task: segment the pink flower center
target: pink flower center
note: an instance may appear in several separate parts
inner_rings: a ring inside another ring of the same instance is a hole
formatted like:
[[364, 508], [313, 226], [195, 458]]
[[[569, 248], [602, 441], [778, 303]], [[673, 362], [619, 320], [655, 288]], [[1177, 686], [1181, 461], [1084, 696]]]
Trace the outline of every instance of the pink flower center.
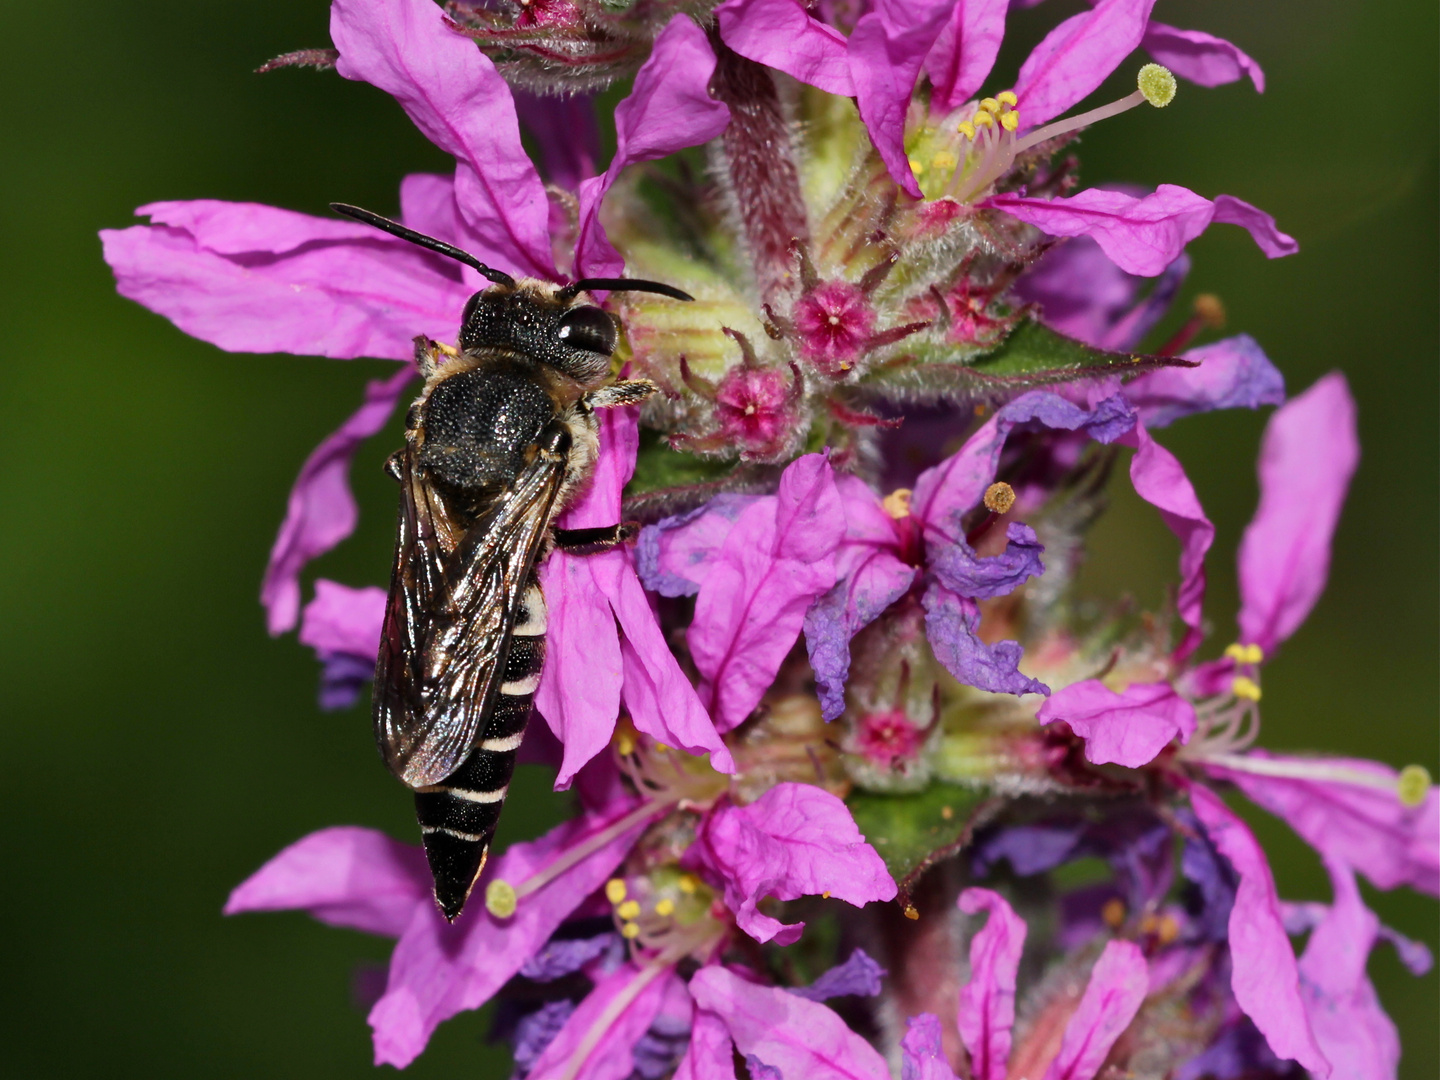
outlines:
[[878, 764], [889, 767], [897, 760], [908, 760], [917, 756], [923, 739], [923, 731], [900, 708], [882, 713], [873, 713], [863, 716], [857, 726], [855, 740], [859, 753]]
[[843, 374], [865, 350], [874, 329], [875, 312], [859, 287], [845, 282], [829, 282], [820, 285], [800, 298], [794, 309], [794, 320], [802, 356], [831, 376]]
[[791, 422], [788, 406], [791, 390], [787, 374], [775, 369], [739, 367], [728, 373], [715, 395], [716, 411], [725, 439], [754, 448], [760, 448], [778, 443], [786, 437]]

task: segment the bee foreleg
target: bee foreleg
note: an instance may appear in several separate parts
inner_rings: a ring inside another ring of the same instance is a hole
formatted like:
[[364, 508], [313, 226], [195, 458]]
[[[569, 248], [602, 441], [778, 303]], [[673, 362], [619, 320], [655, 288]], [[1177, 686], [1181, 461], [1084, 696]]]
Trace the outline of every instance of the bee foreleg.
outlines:
[[583, 399], [585, 406], [591, 409], [617, 407], [639, 403], [658, 391], [658, 387], [653, 382], [643, 379], [637, 380], [623, 380], [599, 388], [586, 394]]
[[555, 547], [568, 554], [580, 556], [603, 553], [627, 542], [639, 532], [638, 523], [624, 523], [612, 526], [570, 530], [557, 528], [552, 530]]

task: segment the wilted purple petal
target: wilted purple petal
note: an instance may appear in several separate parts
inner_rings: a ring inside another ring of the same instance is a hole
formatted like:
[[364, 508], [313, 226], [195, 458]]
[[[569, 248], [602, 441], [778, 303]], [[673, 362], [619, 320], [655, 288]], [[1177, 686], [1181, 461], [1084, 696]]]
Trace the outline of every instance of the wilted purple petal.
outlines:
[[1201, 31], [1180, 29], [1152, 21], [1147, 26], [1141, 45], [1157, 62], [1171, 70], [1175, 75], [1205, 87], [1212, 87], [1237, 81], [1248, 75], [1258, 93], [1265, 91], [1265, 80], [1263, 72], [1257, 62], [1232, 43]]
[[882, 978], [888, 973], [860, 948], [855, 948], [846, 961], [829, 969], [807, 987], [789, 988], [791, 992], [812, 1001], [825, 1001], [832, 997], [847, 996], [873, 996], [880, 992]]
[[321, 657], [321, 672], [318, 699], [319, 708], [323, 711], [336, 711], [348, 709], [357, 703], [373, 678], [375, 665], [372, 660], [342, 653]]
[[1207, 1049], [1184, 1064], [1176, 1074], [1176, 1080], [1241, 1080], [1253, 1076], [1268, 1076], [1282, 1073], [1286, 1069], [1271, 1052], [1263, 1037], [1250, 1020], [1242, 1015], [1222, 1031]]
[[526, 978], [540, 982], [551, 981], [578, 970], [591, 961], [603, 955], [620, 941], [619, 935], [612, 931], [586, 938], [552, 939], [524, 963], [517, 973]]
[[713, 1013], [702, 1008], [696, 1010], [690, 1044], [675, 1074], [674, 1080], [736, 1080], [733, 1059], [734, 1048], [728, 1031], [723, 1021]]
[[1144, 1000], [1149, 984], [1147, 964], [1140, 948], [1131, 941], [1116, 940], [1108, 943], [1095, 965], [1081, 1001], [1067, 1024], [1059, 1053], [1047, 1070], [1044, 1080], [1093, 1080], [1113, 1045], [1134, 1018]]
[[294, 628], [300, 611], [299, 574], [307, 562], [335, 546], [353, 531], [359, 514], [348, 481], [351, 459], [362, 442], [383, 429], [414, 373], [408, 366], [397, 371], [390, 379], [367, 382], [365, 402], [338, 430], [323, 441], [304, 463], [290, 494], [286, 514], [271, 553], [261, 591], [261, 602], [267, 609], [270, 634], [276, 635]]
[[1143, 338], [1156, 326], [1170, 309], [1189, 272], [1191, 264], [1188, 255], [1182, 252], [1155, 280], [1148, 294], [1110, 328], [1096, 344], [1101, 348], [1114, 351], [1127, 351], [1135, 349]]
[[1092, 238], [1081, 236], [1053, 246], [1016, 281], [1012, 291], [1024, 302], [1040, 304], [1040, 321], [1063, 334], [1098, 347], [1111, 330], [1137, 303], [1143, 279], [1123, 271], [1104, 253]]
[[1007, 827], [977, 842], [974, 858], [974, 870], [977, 876], [983, 875], [1002, 858], [1010, 862], [1014, 873], [1024, 877], [1043, 872], [1074, 858], [1085, 831], [1081, 824], [1020, 825]]
[[617, 276], [624, 268], [623, 260], [605, 235], [598, 218], [601, 199], [628, 165], [661, 157], [717, 138], [729, 123], [729, 107], [711, 98], [707, 88], [717, 61], [703, 31], [685, 14], [676, 14], [656, 38], [651, 53], [635, 77], [633, 89], [615, 108], [617, 150], [605, 174], [582, 181], [579, 191], [579, 231], [576, 252], [576, 276]]
[[794, 461], [782, 475], [776, 498], [757, 501], [744, 511], [725, 540], [698, 594], [694, 619], [686, 637], [702, 679], [701, 700], [709, 700], [717, 728], [726, 732], [742, 722], [755, 708], [799, 634], [804, 616], [812, 601], [835, 584], [835, 550], [845, 530], [844, 513], [828, 460], [816, 453]]
[[1141, 420], [1149, 430], [1165, 427], [1183, 417], [1216, 409], [1243, 408], [1255, 409], [1265, 405], [1279, 405], [1285, 401], [1284, 378], [1252, 337], [1242, 334], [1190, 350], [1183, 355], [1183, 359], [1199, 362], [1199, 367], [1188, 368], [1168, 367], [1143, 374], [1126, 385], [1124, 394], [1138, 409]]
[[932, 85], [932, 108], [944, 111], [952, 110], [967, 102], [979, 89], [992, 69], [1002, 41], [1009, 0], [957, 0], [925, 63]]
[[1117, 694], [1096, 678], [1075, 683], [1054, 692], [1038, 711], [1037, 720], [1043, 725], [1059, 720], [1066, 722], [1075, 734], [1085, 740], [1085, 759], [1097, 764], [1113, 763], [1137, 769], [1149, 763], [1176, 738], [1187, 744], [1197, 725], [1194, 707], [1176, 692], [1169, 682], [1133, 683]]
[[[941, 1026], [938, 1017], [928, 1012], [907, 1018], [907, 1030], [901, 1041], [901, 1080], [957, 1080], [954, 1074], [943, 1051]], [[983, 1075], [977, 1072], [977, 1078]]]
[[1434, 958], [1429, 948], [1424, 942], [1410, 938], [1387, 926], [1381, 925], [1378, 932], [1379, 939], [1388, 942], [1395, 950], [1398, 958], [1404, 967], [1413, 975], [1418, 977], [1428, 974], [1434, 963]]
[[744, 1059], [747, 1071], [751, 1080], [783, 1080], [783, 1075], [779, 1068], [767, 1064], [754, 1054], [747, 1054]]
[[281, 851], [232, 892], [224, 908], [225, 915], [261, 911], [304, 910], [324, 923], [398, 938], [418, 911], [432, 908], [430, 875], [423, 852], [417, 846], [401, 843], [373, 830], [356, 827], [333, 827], [313, 833]]
[[725, 805], [712, 812], [705, 824], [701, 845], [691, 850], [698, 863], [724, 881], [725, 903], [734, 914], [738, 925], [758, 941], [787, 945], [797, 940], [804, 923], [786, 925], [757, 911], [759, 900], [772, 895], [783, 901], [825, 893], [859, 907], [872, 901], [893, 899], [897, 888], [880, 857], [861, 835], [847, 806], [837, 797], [814, 785], [788, 782], [777, 785], [746, 807]]
[[784, 72], [802, 82], [838, 96], [853, 97], [856, 91], [847, 55], [847, 43], [844, 35], [809, 15], [798, 0], [727, 0], [714, 10], [722, 39], [735, 52], [755, 62]]
[[645, 527], [640, 534], [636, 551], [637, 572], [645, 588], [670, 597], [696, 594], [734, 524], [744, 510], [761, 496], [727, 493], [715, 497], [703, 506]]
[[756, 985], [719, 965], [703, 967], [690, 982], [690, 990], [700, 1008], [720, 1016], [742, 1055], [753, 1055], [776, 1068], [787, 1078], [827, 1077], [836, 1080], [889, 1080], [889, 1072], [880, 1054], [827, 1007], [804, 999], [779, 988]]
[[523, 149], [512, 95], [492, 62], [466, 38], [448, 29], [443, 12], [428, 0], [335, 0], [331, 9], [331, 37], [340, 54], [335, 69], [346, 78], [367, 82], [393, 95], [426, 138], [457, 159], [456, 188], [460, 208], [482, 247], [472, 254], [511, 273], [554, 277], [548, 226], [549, 206], [541, 179]]
[[[539, 1077], [567, 1076], [579, 1080], [625, 1080], [634, 1070], [633, 1048], [647, 1030], [658, 1012], [665, 994], [667, 981], [676, 977], [671, 969], [652, 965], [639, 968], [628, 962], [611, 975], [599, 981], [532, 1065], [532, 1075]], [[579, 1062], [571, 1061], [577, 1054], [582, 1055]]]
[[526, 1073], [531, 1071], [535, 1062], [564, 1027], [576, 1010], [576, 1004], [568, 999], [545, 1002], [539, 1009], [524, 1016], [517, 1024], [512, 1041], [512, 1056], [517, 1069]]
[[1331, 541], [1359, 454], [1354, 403], [1343, 375], [1337, 372], [1318, 380], [1311, 388], [1276, 411], [1267, 425], [1259, 462], [1260, 504], [1242, 539], [1238, 556], [1242, 604], [1239, 619], [1242, 642], [1258, 644], [1268, 655], [1298, 628], [1319, 598], [1328, 577]]
[[1232, 968], [1231, 985], [1237, 1002], [1265, 1036], [1272, 1050], [1281, 1058], [1291, 1058], [1319, 1076], [1330, 1076], [1330, 1066], [1317, 1044], [1300, 995], [1298, 968], [1283, 925], [1273, 878], [1263, 851], [1246, 825], [1209, 789], [1195, 782], [1190, 789], [1192, 807], [1210, 841], [1228, 859], [1240, 880], [1229, 922], [1229, 942]]
[[1035, 128], [1056, 117], [1093, 92], [1141, 42], [1154, 0], [1102, 0], [1092, 9], [1065, 20], [1044, 38], [1022, 65], [1015, 87], [1022, 127]]
[[536, 94], [524, 89], [513, 89], [513, 96], [518, 118], [525, 129], [535, 140], [542, 172], [546, 181], [568, 191], [578, 191], [581, 181], [595, 175], [600, 157], [600, 142], [595, 99], [591, 93], [565, 96]]
[[1238, 879], [1232, 867], [1203, 836], [1185, 839], [1181, 862], [1182, 874], [1194, 887], [1186, 898], [1187, 910], [1196, 933], [1202, 940], [1225, 941], [1228, 936], [1229, 921], [1238, 887]]
[[958, 596], [936, 581], [928, 587], [922, 599], [926, 615], [927, 639], [936, 657], [947, 670], [964, 684], [992, 692], [1018, 694], [1033, 693], [1048, 694], [1050, 689], [1046, 685], [1019, 672], [1018, 667], [1023, 651], [1016, 641], [1001, 641], [989, 646], [978, 637], [980, 613], [974, 600]]
[[660, 1008], [649, 1029], [633, 1047], [634, 1073], [642, 1080], [664, 1080], [674, 1074], [690, 1043], [696, 1012], [693, 1001], [684, 982], [678, 978], [666, 979], [666, 985]]
[[374, 657], [378, 650], [386, 600], [386, 591], [376, 587], [356, 589], [325, 579], [316, 579], [315, 596], [305, 608], [301, 627], [298, 637], [301, 643], [314, 648], [320, 655], [347, 654], [358, 657]]
[[1214, 199], [1214, 223], [1233, 224], [1246, 229], [1264, 253], [1270, 258], [1283, 257], [1297, 253], [1300, 247], [1295, 239], [1279, 231], [1272, 216], [1244, 201], [1229, 195], [1221, 194]]
[[990, 912], [986, 925], [971, 939], [970, 952], [971, 979], [960, 989], [957, 1020], [960, 1036], [970, 1056], [973, 1080], [1005, 1080], [1010, 1052], [1015, 1014], [1016, 977], [1027, 931], [1026, 925], [1000, 894], [987, 889], [971, 887], [959, 894], [958, 906], [962, 912], [973, 916], [983, 910]]
[[959, 595], [974, 598], [990, 598], [1008, 595], [1030, 578], [1042, 574], [1045, 569], [1040, 557], [1044, 550], [1033, 529], [1023, 523], [1012, 522], [1007, 525], [1007, 543], [1003, 553], [982, 558], [963, 540], [943, 547], [931, 557], [930, 568], [947, 588]]

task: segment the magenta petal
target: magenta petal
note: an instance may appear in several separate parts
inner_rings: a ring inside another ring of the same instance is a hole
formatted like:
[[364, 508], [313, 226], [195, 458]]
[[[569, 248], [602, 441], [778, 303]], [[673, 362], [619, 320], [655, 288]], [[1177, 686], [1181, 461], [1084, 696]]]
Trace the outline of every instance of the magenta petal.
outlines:
[[[635, 1069], [633, 1049], [658, 1014], [669, 982], [676, 978], [671, 968], [653, 964], [640, 968], [629, 962], [599, 981], [532, 1065], [529, 1073], [537, 1077], [566, 1076], [578, 1080], [625, 1080]], [[584, 1054], [573, 1073], [567, 1068], [578, 1051]]]
[[1421, 805], [1407, 808], [1398, 800], [1396, 771], [1377, 762], [1346, 758], [1306, 759], [1283, 757], [1256, 750], [1232, 761], [1252, 768], [1206, 765], [1211, 772], [1237, 785], [1251, 800], [1287, 822], [1308, 843], [1327, 858], [1339, 860], [1361, 872], [1379, 888], [1392, 889], [1403, 885], [1440, 897], [1440, 788], [1432, 786]]
[[618, 276], [625, 266], [598, 222], [601, 201], [624, 167], [662, 157], [718, 137], [729, 123], [729, 107], [709, 96], [708, 85], [717, 61], [704, 32], [686, 15], [676, 14], [656, 38], [651, 53], [635, 77], [632, 92], [615, 107], [617, 150], [605, 174], [580, 183], [579, 234], [576, 253], [576, 276]]
[[1015, 87], [1022, 125], [1027, 129], [1037, 127], [1060, 115], [1095, 90], [1141, 42], [1154, 0], [1100, 0], [1093, 9], [1065, 20], [1040, 42], [1022, 65]]
[[[901, 1041], [901, 1080], [957, 1080], [943, 1051], [941, 1026], [938, 1017], [930, 1013], [921, 1013], [907, 1019], [907, 1031]], [[983, 1080], [982, 1074], [975, 1072], [976, 1077]]]
[[1201, 31], [1185, 30], [1152, 21], [1147, 26], [1141, 45], [1156, 61], [1169, 69], [1176, 75], [1204, 87], [1212, 87], [1237, 81], [1246, 76], [1250, 78], [1257, 92], [1265, 92], [1264, 74], [1257, 62], [1232, 43]]
[[798, 0], [727, 0], [714, 10], [721, 36], [726, 45], [742, 56], [761, 64], [784, 72], [802, 82], [838, 96], [854, 97], [855, 89], [847, 56], [847, 41], [843, 34], [809, 15]]
[[955, 109], [966, 102], [977, 92], [992, 69], [1002, 41], [1009, 0], [957, 0], [925, 63], [932, 86], [932, 108], [944, 111]]
[[433, 908], [429, 871], [421, 848], [396, 841], [374, 830], [355, 827], [335, 827], [313, 833], [281, 851], [232, 892], [224, 908], [225, 915], [260, 911], [303, 910], [327, 924], [398, 938], [418, 910]]
[[1342, 374], [1329, 374], [1274, 413], [1266, 427], [1259, 464], [1260, 504], [1241, 541], [1238, 558], [1242, 605], [1239, 619], [1242, 642], [1257, 644], [1268, 654], [1299, 627], [1322, 593], [1328, 576], [1331, 542], [1359, 455], [1354, 402]]
[[752, 1055], [776, 1069], [786, 1078], [838, 1080], [889, 1080], [889, 1072], [881, 1055], [825, 1005], [812, 1002], [779, 988], [758, 985], [718, 965], [703, 967], [692, 979], [689, 987], [700, 1009], [716, 1014], [724, 1023], [742, 1055]]
[[957, 1022], [961, 1039], [970, 1055], [973, 1080], [1005, 1080], [1011, 1047], [1015, 1012], [1016, 977], [1027, 931], [1026, 924], [999, 894], [987, 889], [971, 887], [961, 893], [957, 904], [961, 911], [973, 916], [983, 910], [990, 912], [987, 924], [972, 938], [970, 949], [971, 979], [960, 989]]
[[725, 540], [698, 594], [694, 619], [686, 637], [703, 682], [701, 697], [709, 702], [718, 729], [728, 732], [754, 710], [799, 634], [805, 614], [811, 602], [835, 584], [835, 551], [845, 531], [844, 513], [830, 465], [823, 455], [811, 454], [794, 461], [782, 475], [777, 496], [756, 501], [744, 511]]
[[305, 607], [298, 637], [301, 643], [313, 648], [323, 657], [338, 654], [346, 654], [359, 657], [371, 657], [378, 653], [387, 596], [386, 590], [375, 587], [356, 589], [323, 578], [315, 581], [315, 597]]
[[580, 496], [558, 519], [557, 524], [564, 529], [608, 528], [621, 522], [621, 502], [623, 489], [633, 475], [637, 460], [639, 441], [639, 408], [632, 407], [599, 409], [599, 449], [594, 471], [589, 483]]
[[1264, 852], [1246, 825], [1209, 789], [1195, 782], [1190, 792], [1192, 806], [1209, 839], [1231, 864], [1240, 880], [1228, 924], [1232, 970], [1231, 983], [1237, 1003], [1255, 1024], [1277, 1056], [1296, 1060], [1305, 1068], [1324, 1077], [1332, 1071], [1315, 1040], [1301, 997], [1297, 964], [1283, 924], [1274, 882]]
[[772, 895], [781, 900], [825, 893], [859, 907], [874, 900], [890, 900], [896, 895], [896, 886], [880, 857], [861, 835], [847, 807], [839, 798], [813, 785], [787, 782], [770, 789], [758, 800], [743, 807], [725, 805], [712, 812], [704, 827], [703, 844], [696, 856], [702, 865], [724, 881], [726, 904], [734, 914], [738, 925], [758, 941], [787, 945], [798, 939], [804, 923], [786, 925], [757, 911], [758, 901]]
[[1067, 1024], [1059, 1053], [1047, 1070], [1044, 1080], [1093, 1080], [1113, 1045], [1135, 1017], [1145, 997], [1149, 983], [1147, 964], [1140, 948], [1130, 941], [1114, 940], [1107, 944], [1095, 965], [1081, 1001]]
[[[475, 901], [452, 927], [430, 901], [421, 906], [392, 954], [387, 989], [367, 1018], [374, 1032], [376, 1064], [408, 1065], [424, 1048], [437, 1025], [460, 1012], [478, 1008], [501, 988], [543, 945], [565, 919], [613, 873], [647, 823], [641, 822], [591, 853], [532, 894], [522, 898], [512, 918], [498, 920]], [[513, 845], [489, 865], [475, 892], [482, 897], [488, 882], [499, 878], [517, 885], [547, 866], [588, 837], [608, 827], [632, 807], [621, 804], [605, 820], [591, 814], [564, 823], [535, 841]]]
[[1228, 408], [1258, 408], [1264, 405], [1279, 405], [1285, 401], [1284, 378], [1252, 337], [1243, 334], [1190, 350], [1182, 358], [1201, 364], [1193, 368], [1163, 368], [1144, 374], [1125, 385], [1124, 394], [1136, 407], [1147, 429], [1154, 430], [1195, 413]]
[[307, 562], [334, 547], [354, 530], [359, 513], [348, 483], [351, 459], [361, 443], [384, 428], [404, 390], [416, 373], [406, 366], [387, 379], [368, 382], [365, 402], [338, 430], [323, 441], [305, 462], [290, 493], [286, 514], [274, 544], [262, 584], [260, 601], [267, 608], [269, 632], [274, 636], [294, 628], [300, 612], [299, 574]]
[[737, 1080], [733, 1063], [733, 1043], [723, 1021], [713, 1013], [697, 1008], [691, 1033], [691, 1041], [674, 1076], [674, 1080]]
[[643, 529], [636, 546], [637, 572], [646, 588], [667, 597], [695, 595], [718, 555], [725, 539], [742, 513], [761, 496], [728, 493], [717, 496], [700, 508], [664, 519]]
[[1214, 201], [1214, 223], [1233, 224], [1247, 229], [1256, 243], [1270, 259], [1295, 254], [1299, 249], [1298, 241], [1279, 231], [1272, 216], [1244, 201], [1229, 195], [1221, 194]]
[[1132, 684], [1119, 694], [1093, 679], [1075, 683], [1053, 693], [1036, 714], [1042, 726], [1062, 719], [1085, 743], [1085, 759], [1097, 764], [1115, 763], [1132, 769], [1148, 764], [1176, 738], [1186, 744], [1196, 728], [1195, 708], [1177, 693], [1168, 682]]
[[429, 0], [335, 0], [331, 9], [331, 37], [340, 54], [335, 68], [345, 78], [367, 82], [393, 95], [426, 138], [457, 159], [456, 187], [460, 207], [482, 247], [473, 253], [509, 272], [552, 277], [554, 273], [548, 226], [549, 206], [541, 179], [522, 148], [513, 97], [489, 58], [477, 50], [473, 42], [449, 29], [442, 11]]

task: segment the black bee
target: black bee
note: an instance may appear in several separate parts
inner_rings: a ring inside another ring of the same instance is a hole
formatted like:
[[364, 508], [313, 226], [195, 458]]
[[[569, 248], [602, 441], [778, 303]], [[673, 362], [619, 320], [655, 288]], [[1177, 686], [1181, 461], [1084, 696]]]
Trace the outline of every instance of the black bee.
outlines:
[[648, 380], [606, 382], [617, 341], [616, 325], [603, 309], [578, 300], [586, 288], [649, 291], [687, 301], [692, 297], [666, 285], [629, 279], [586, 279], [563, 287], [533, 279], [517, 280], [453, 246], [356, 207], [332, 203], [334, 210], [473, 267], [494, 284], [466, 302], [456, 350], [417, 338], [417, 362], [426, 384], [407, 415], [406, 445], [386, 463], [401, 488], [395, 557], [374, 685], [374, 727], [381, 755], [394, 775], [412, 789], [438, 905], [449, 921], [458, 917], [485, 862], [543, 667], [546, 612], [535, 571], [553, 544], [581, 553], [605, 550], [627, 538], [623, 526], [566, 532], [551, 523], [592, 472], [598, 451], [596, 409], [640, 402], [657, 389]]

